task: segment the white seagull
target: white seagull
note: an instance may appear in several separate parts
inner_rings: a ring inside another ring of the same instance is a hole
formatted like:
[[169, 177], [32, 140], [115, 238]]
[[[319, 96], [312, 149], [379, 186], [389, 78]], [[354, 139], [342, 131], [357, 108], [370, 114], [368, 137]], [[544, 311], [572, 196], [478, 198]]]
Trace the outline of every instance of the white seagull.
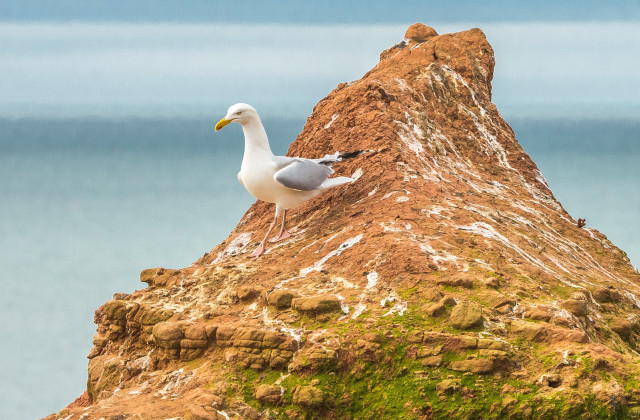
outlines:
[[279, 215], [283, 214], [281, 231], [269, 242], [276, 242], [291, 236], [285, 227], [287, 210], [293, 208], [314, 197], [326, 189], [355, 181], [356, 179], [342, 176], [329, 178], [334, 172], [331, 167], [333, 163], [359, 155], [362, 151], [330, 155], [317, 159], [307, 159], [298, 157], [276, 156], [272, 153], [266, 132], [256, 110], [248, 104], [240, 103], [230, 106], [227, 113], [215, 126], [215, 132], [232, 122], [242, 124], [245, 140], [245, 149], [238, 180], [256, 199], [276, 204], [275, 216], [263, 240], [251, 256], [257, 257], [264, 253], [267, 239], [277, 222]]

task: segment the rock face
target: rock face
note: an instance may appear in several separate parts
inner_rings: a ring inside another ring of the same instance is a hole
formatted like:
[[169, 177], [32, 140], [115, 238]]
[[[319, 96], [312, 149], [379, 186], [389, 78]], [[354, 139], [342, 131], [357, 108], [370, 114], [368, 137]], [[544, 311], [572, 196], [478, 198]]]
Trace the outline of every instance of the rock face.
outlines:
[[255, 203], [227, 239], [192, 265], [180, 270], [148, 269], [140, 277], [149, 287], [129, 295], [119, 294], [96, 311], [97, 331], [89, 358], [87, 394], [51, 418], [330, 418], [539, 418], [622, 417], [640, 412], [640, 392], [637, 387], [640, 335], [640, 276], [624, 254], [595, 229], [581, 228], [554, 197], [545, 180], [490, 100], [495, 56], [481, 29], [441, 35], [419, 23], [409, 28], [403, 41], [383, 52], [379, 64], [358, 81], [342, 84], [318, 103], [288, 154], [315, 158], [334, 151], [373, 150], [336, 166], [337, 173], [359, 177], [358, 182], [331, 190], [291, 212], [292, 237], [273, 246], [257, 261], [248, 257], [273, 217], [271, 204]]

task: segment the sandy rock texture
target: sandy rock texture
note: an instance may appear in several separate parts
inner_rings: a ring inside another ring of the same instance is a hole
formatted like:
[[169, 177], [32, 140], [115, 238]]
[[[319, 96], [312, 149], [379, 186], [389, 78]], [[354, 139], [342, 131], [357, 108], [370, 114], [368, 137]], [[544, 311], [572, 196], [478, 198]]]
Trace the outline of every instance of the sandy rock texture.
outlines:
[[132, 294], [119, 294], [95, 311], [97, 329], [89, 359], [87, 393], [50, 419], [108, 418], [296, 419], [399, 418], [639, 418], [640, 275], [622, 252], [597, 230], [580, 226], [553, 196], [544, 178], [491, 101], [491, 82], [495, 64], [493, 51], [481, 29], [441, 35], [426, 25], [414, 24], [399, 43], [382, 52], [379, 63], [358, 81], [341, 84], [317, 104], [302, 131], [291, 145], [288, 154], [314, 158], [338, 151], [371, 151], [334, 166], [338, 174], [358, 177], [355, 183], [335, 188], [290, 212], [291, 237], [268, 248], [257, 261], [249, 257], [272, 219], [272, 205], [258, 202], [250, 208], [228, 238], [189, 267], [177, 270], [154, 268], [140, 273], [147, 287]]

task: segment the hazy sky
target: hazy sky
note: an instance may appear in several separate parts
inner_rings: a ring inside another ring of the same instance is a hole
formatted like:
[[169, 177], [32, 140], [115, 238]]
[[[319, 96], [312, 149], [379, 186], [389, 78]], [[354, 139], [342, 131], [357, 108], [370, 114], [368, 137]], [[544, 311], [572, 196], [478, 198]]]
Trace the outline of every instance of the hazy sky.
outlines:
[[471, 1], [441, 3], [419, 2], [277, 2], [251, 1], [221, 2], [199, 1], [43, 1], [24, 1], [0, 3], [0, 115], [161, 114], [207, 115], [225, 104], [244, 101], [274, 113], [289, 112], [300, 118], [308, 114], [315, 103], [339, 83], [358, 79], [377, 62], [380, 51], [400, 41], [407, 26], [417, 20], [433, 26], [440, 33], [463, 30], [476, 26], [484, 30], [495, 51], [494, 101], [505, 114], [533, 115], [600, 114], [632, 116], [640, 109], [640, 2], [550, 1], [527, 2], [499, 1], [484, 5]]
[[493, 0], [489, 1], [467, 0], [404, 0], [400, 1], [380, 0], [326, 0], [304, 1], [282, 0], [110, 0], [21, 0], [0, 2], [0, 20], [13, 21], [64, 21], [191, 22], [254, 23], [259, 22], [311, 24], [326, 23], [410, 23], [417, 20], [432, 22], [545, 22], [584, 21], [640, 21], [640, 3], [636, 0], [534, 0]]

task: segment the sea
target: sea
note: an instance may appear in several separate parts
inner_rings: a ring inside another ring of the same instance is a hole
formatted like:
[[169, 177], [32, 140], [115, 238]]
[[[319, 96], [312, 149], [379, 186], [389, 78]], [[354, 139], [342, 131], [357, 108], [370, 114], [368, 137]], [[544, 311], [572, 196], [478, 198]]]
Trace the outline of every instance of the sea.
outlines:
[[[146, 287], [139, 280], [139, 271], [151, 267], [186, 267], [225, 238], [254, 200], [237, 181], [243, 148], [242, 131], [233, 125], [214, 135], [214, 121], [202, 118], [0, 118], [0, 402], [0, 419], [35, 419], [56, 412], [78, 397], [86, 387], [88, 355], [94, 330], [93, 311], [117, 292], [129, 292]], [[508, 118], [520, 143], [538, 165], [557, 198], [574, 219], [585, 218], [588, 226], [602, 231], [615, 244], [627, 252], [633, 263], [640, 266], [640, 119], [529, 118]], [[263, 119], [275, 153], [284, 154], [305, 123], [304, 119]]]

